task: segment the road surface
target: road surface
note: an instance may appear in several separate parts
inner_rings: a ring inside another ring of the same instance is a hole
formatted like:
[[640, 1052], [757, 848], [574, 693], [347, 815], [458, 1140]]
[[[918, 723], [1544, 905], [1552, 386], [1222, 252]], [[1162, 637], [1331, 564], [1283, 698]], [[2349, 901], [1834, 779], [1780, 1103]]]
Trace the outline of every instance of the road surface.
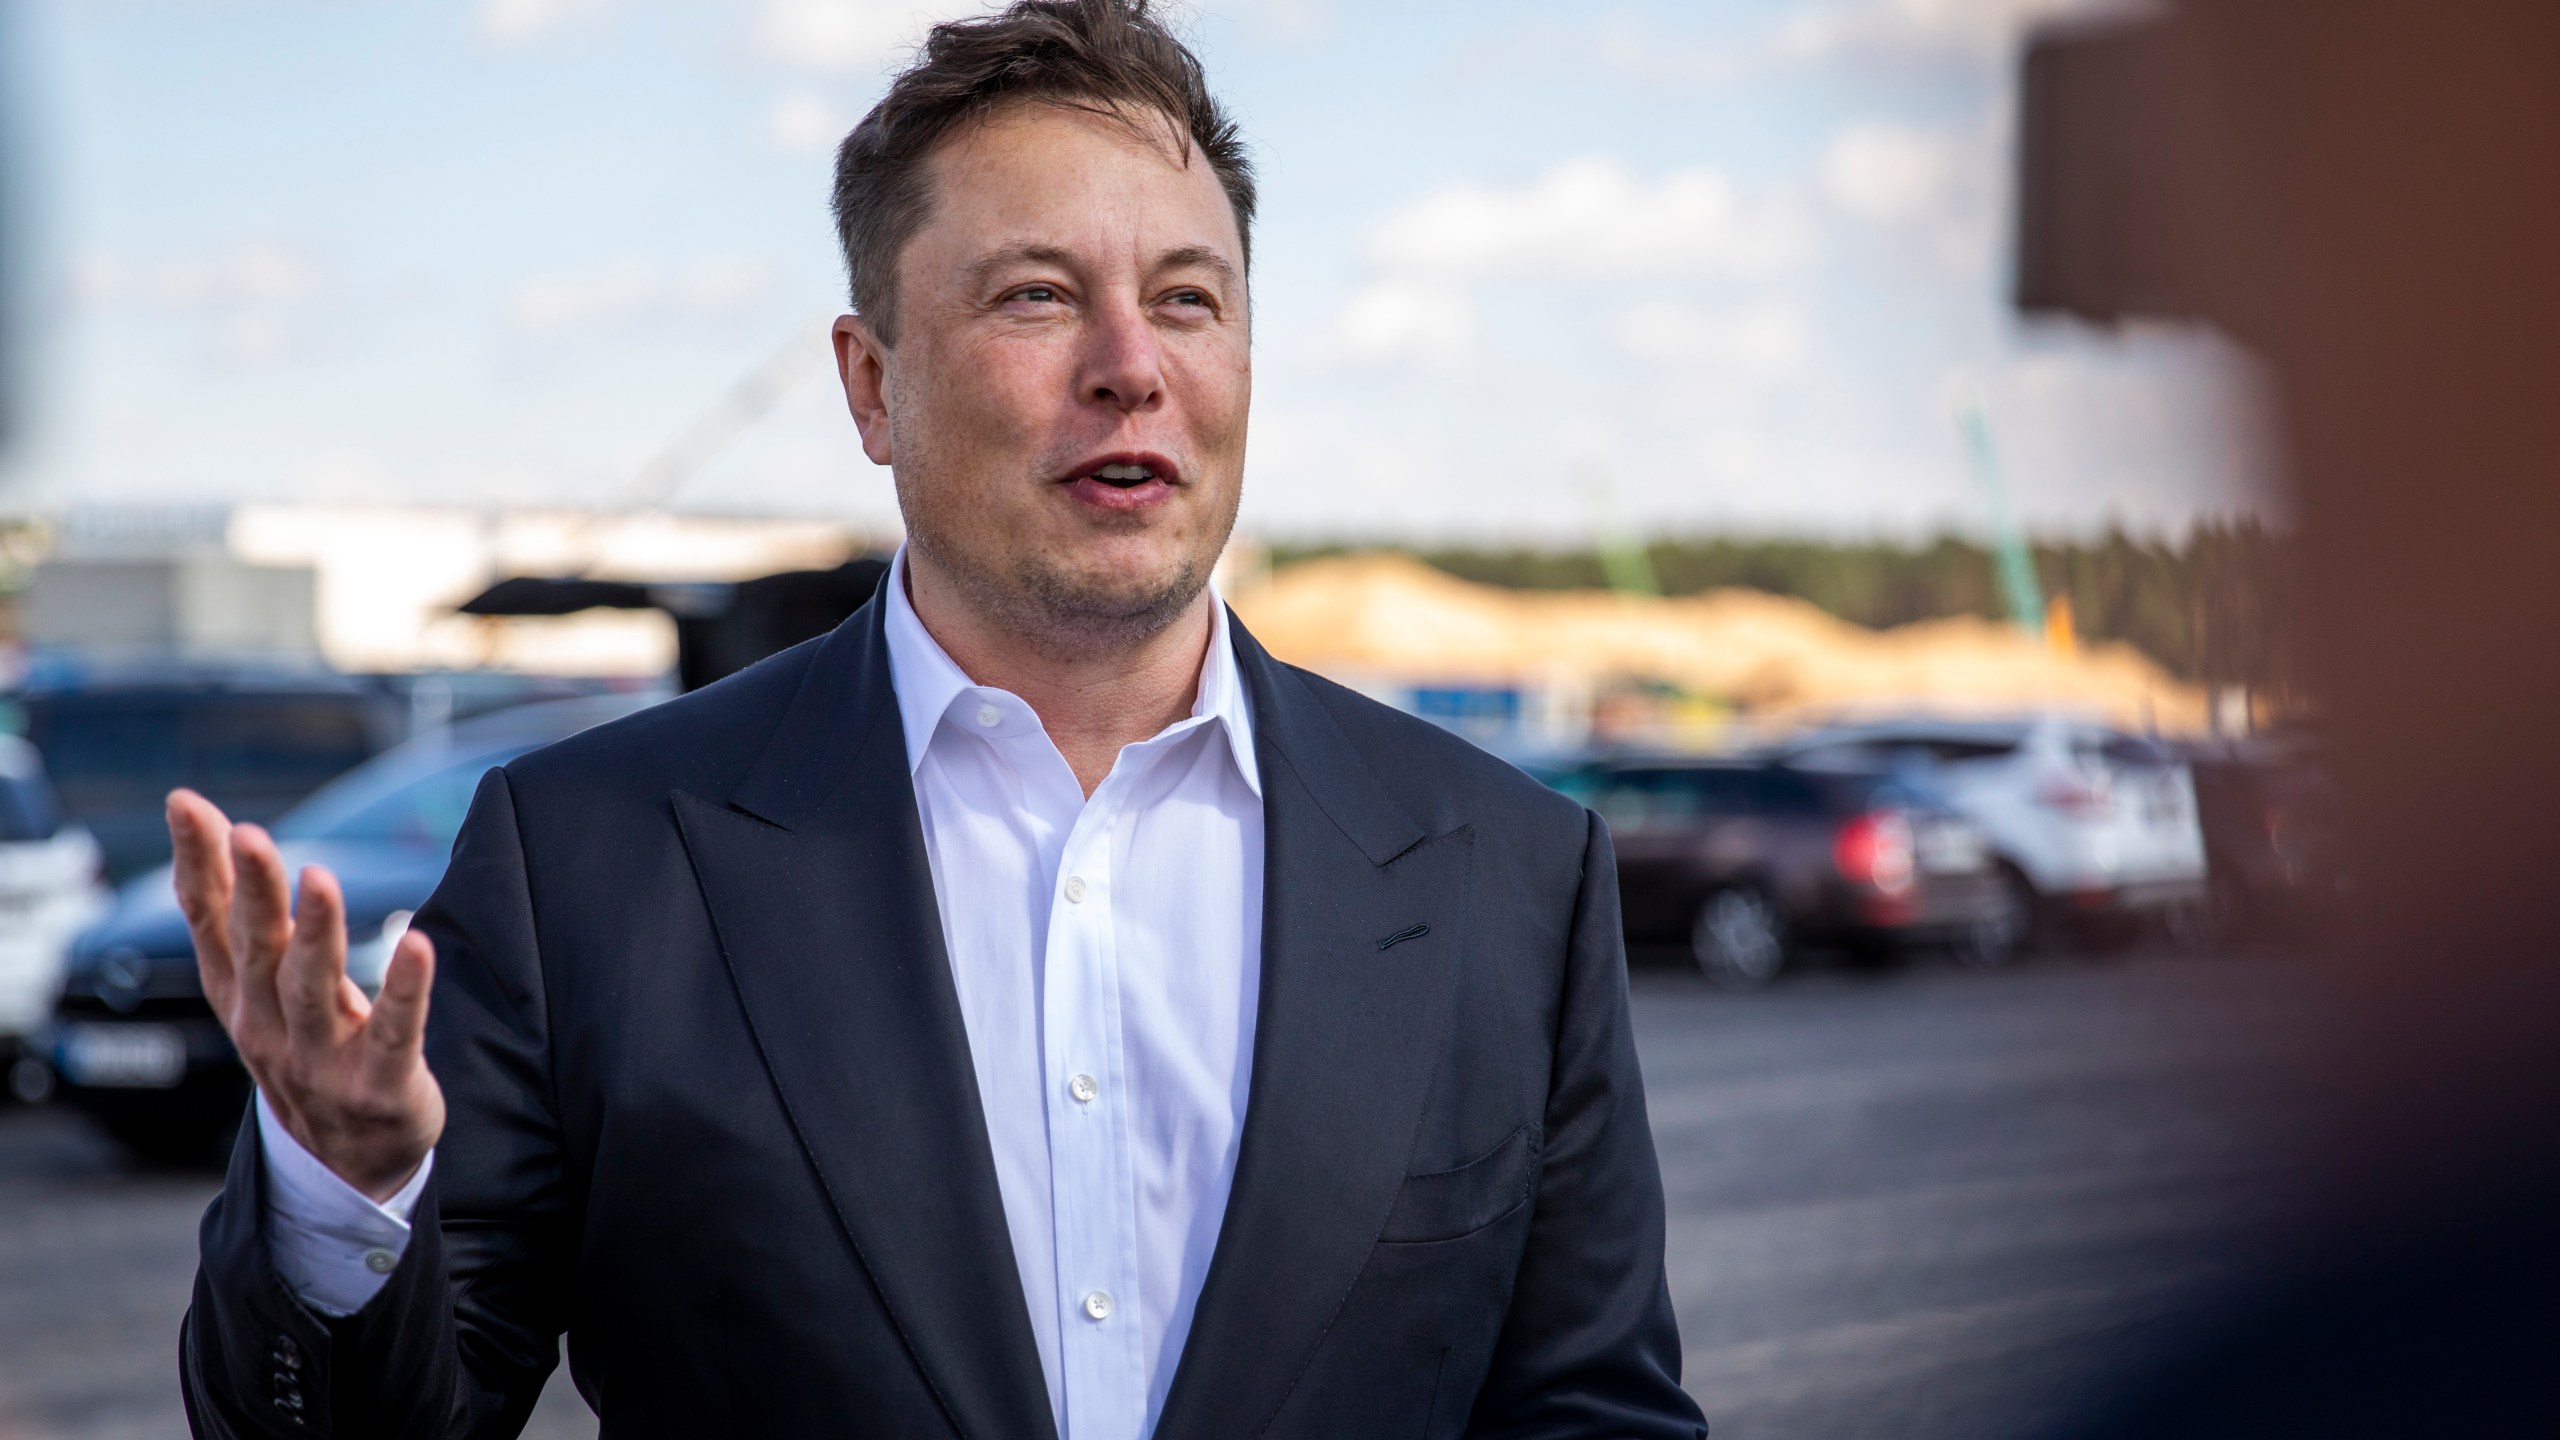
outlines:
[[[2299, 1046], [2301, 963], [2254, 957], [2141, 955], [2058, 959], [1990, 975], [1926, 963], [1880, 970], [1819, 966], [1751, 996], [1717, 993], [1677, 965], [1646, 956], [1634, 975], [1635, 1015], [1671, 1212], [1668, 1267], [1685, 1343], [1685, 1376], [1723, 1440], [1983, 1440], [2022, 1429], [2088, 1395], [2096, 1368], [2174, 1327], [2274, 1207], [2289, 1169], [2283, 1060]], [[175, 1383], [175, 1337], [193, 1273], [195, 1225], [215, 1177], [140, 1171], [60, 1109], [0, 1110], [0, 1440], [173, 1440], [186, 1434]], [[528, 1434], [551, 1440], [594, 1435], [594, 1422], [564, 1379], [556, 1379]]]

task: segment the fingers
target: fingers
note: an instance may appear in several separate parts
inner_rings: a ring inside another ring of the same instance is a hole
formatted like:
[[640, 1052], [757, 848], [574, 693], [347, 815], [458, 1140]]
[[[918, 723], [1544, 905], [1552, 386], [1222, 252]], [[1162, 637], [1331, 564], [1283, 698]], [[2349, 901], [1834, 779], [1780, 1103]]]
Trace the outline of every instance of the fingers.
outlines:
[[434, 976], [434, 952], [432, 943], [422, 932], [412, 929], [396, 945], [365, 1026], [369, 1046], [396, 1072], [404, 1072], [422, 1051], [423, 1034]]
[[282, 862], [271, 838], [259, 826], [244, 824], [231, 826], [229, 854], [234, 883], [226, 930], [239, 996], [237, 1040], [249, 1040], [238, 1029], [258, 1034], [283, 1027], [282, 1014], [277, 989], [277, 971], [291, 935], [287, 885]]
[[335, 877], [323, 867], [305, 866], [300, 874], [290, 935], [277, 968], [275, 991], [288, 1036], [322, 1044], [335, 1043], [342, 1027], [353, 1023], [362, 1012], [349, 1006], [346, 967], [347, 940], [343, 896]]
[[173, 846], [173, 887], [196, 950], [203, 989], [218, 1015], [228, 1015], [234, 988], [234, 960], [226, 939], [233, 879], [229, 850], [229, 822], [215, 806], [191, 790], [179, 789], [167, 796], [166, 817]]

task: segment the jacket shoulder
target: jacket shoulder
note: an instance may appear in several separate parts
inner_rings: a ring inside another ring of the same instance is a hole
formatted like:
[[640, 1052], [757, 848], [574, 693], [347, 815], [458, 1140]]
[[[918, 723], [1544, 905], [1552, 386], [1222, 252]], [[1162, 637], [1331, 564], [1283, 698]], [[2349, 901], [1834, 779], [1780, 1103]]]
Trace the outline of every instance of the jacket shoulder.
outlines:
[[1436, 834], [1469, 822], [1543, 836], [1552, 834], [1579, 850], [1585, 841], [1587, 818], [1583, 806], [1459, 735], [1305, 669], [1283, 663], [1277, 667], [1308, 690], [1374, 772], [1382, 786], [1423, 826]]
[[824, 636], [787, 649], [706, 687], [548, 744], [509, 763], [504, 769], [520, 800], [546, 805], [628, 796], [655, 802], [673, 788], [718, 795], [735, 786], [760, 755], [799, 692]]

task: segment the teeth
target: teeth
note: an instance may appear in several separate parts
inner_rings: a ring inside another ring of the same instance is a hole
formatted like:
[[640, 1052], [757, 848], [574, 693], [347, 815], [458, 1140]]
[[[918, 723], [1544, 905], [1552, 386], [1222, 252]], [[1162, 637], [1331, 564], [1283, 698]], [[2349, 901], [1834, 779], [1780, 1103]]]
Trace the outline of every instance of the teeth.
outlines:
[[1153, 478], [1153, 472], [1149, 467], [1133, 464], [1113, 464], [1102, 467], [1095, 472], [1096, 478], [1107, 481], [1141, 481]]

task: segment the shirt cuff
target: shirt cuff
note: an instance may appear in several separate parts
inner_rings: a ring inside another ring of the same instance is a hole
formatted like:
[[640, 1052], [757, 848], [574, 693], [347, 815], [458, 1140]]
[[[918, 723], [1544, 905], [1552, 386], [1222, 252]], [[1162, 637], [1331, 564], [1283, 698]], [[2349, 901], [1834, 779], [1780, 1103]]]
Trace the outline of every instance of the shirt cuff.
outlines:
[[266, 1186], [265, 1233], [279, 1275], [306, 1304], [326, 1314], [343, 1317], [359, 1310], [383, 1287], [406, 1247], [411, 1231], [409, 1220], [433, 1168], [432, 1151], [398, 1193], [380, 1204], [355, 1189], [308, 1152], [279, 1121], [261, 1092], [255, 1100]]

